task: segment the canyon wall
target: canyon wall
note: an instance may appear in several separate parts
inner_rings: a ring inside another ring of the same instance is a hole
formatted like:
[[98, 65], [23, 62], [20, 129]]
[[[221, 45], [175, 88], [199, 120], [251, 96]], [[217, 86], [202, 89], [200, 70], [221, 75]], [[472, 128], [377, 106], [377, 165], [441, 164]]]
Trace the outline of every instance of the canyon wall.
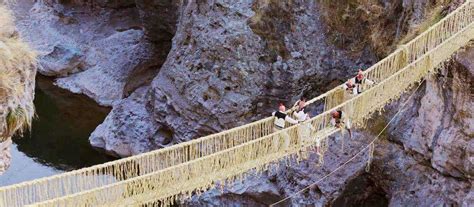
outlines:
[[[399, 0], [395, 1], [355, 0], [334, 1], [220, 0], [196, 1], [154, 0], [150, 1], [132, 0], [88, 2], [79, 0], [61, 1], [40, 1], [33, 4], [23, 0], [19, 0], [15, 7], [19, 32], [39, 51], [40, 59], [39, 73], [56, 77], [56, 84], [73, 92], [86, 94], [102, 105], [111, 106], [113, 110], [90, 137], [91, 144], [114, 155], [124, 157], [168, 146], [243, 124], [269, 115], [280, 101], [288, 105], [302, 96], [313, 97], [343, 82], [361, 68], [368, 67], [457, 7], [462, 1]], [[472, 48], [457, 55], [448, 68], [429, 78], [415, 98], [405, 109], [376, 148], [371, 170], [365, 173], [367, 154], [350, 163], [339, 172], [303, 193], [286, 201], [284, 205], [350, 205], [357, 206], [375, 203], [394, 206], [415, 205], [469, 205], [472, 201], [472, 90]], [[215, 205], [254, 206], [271, 204], [311, 184], [346, 161], [375, 136], [371, 132], [357, 132], [354, 140], [347, 140], [338, 135], [331, 139], [331, 146], [323, 165], [318, 166], [318, 157], [313, 153], [308, 160], [255, 176], [222, 191], [212, 190], [192, 199], [188, 205]], [[386, 123], [398, 109], [398, 102], [387, 107], [387, 113], [370, 121], [377, 126]]]

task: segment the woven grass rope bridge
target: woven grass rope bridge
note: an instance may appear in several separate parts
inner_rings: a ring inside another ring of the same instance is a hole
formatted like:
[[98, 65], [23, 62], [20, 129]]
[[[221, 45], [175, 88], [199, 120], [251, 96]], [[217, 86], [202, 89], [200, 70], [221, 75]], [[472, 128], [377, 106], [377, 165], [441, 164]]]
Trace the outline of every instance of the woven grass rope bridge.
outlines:
[[[290, 126], [278, 132], [273, 132], [273, 119], [269, 117], [255, 122], [180, 144], [131, 157], [49, 177], [0, 188], [0, 206], [14, 207], [19, 206], [133, 206], [145, 204], [171, 205], [174, 201], [185, 200], [194, 194], [219, 186], [215, 183], [230, 184], [234, 181], [244, 179], [249, 171], [258, 173], [268, 169], [281, 160], [293, 158], [301, 159], [307, 156], [307, 149], [314, 145], [317, 138], [322, 144], [322, 154], [327, 150], [327, 137], [339, 130], [329, 124], [331, 110], [342, 109], [358, 128], [365, 128], [365, 123], [372, 113], [379, 111], [387, 104], [396, 99], [449, 59], [458, 50], [474, 38], [474, 1], [470, 0], [422, 33], [364, 72], [369, 79], [375, 80], [376, 84], [364, 90], [362, 94], [347, 97], [341, 85], [307, 102], [307, 104], [324, 104], [324, 112], [301, 124]], [[300, 136], [299, 131], [310, 123], [315, 129], [309, 138]], [[283, 144], [282, 137], [290, 137], [289, 145]]]

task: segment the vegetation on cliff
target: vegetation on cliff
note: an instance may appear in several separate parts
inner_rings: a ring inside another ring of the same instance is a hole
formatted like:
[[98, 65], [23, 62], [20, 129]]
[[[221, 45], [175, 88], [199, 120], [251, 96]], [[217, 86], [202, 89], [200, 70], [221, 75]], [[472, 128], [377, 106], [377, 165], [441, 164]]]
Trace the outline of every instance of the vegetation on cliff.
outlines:
[[320, 0], [321, 4], [322, 17], [327, 26], [326, 31], [330, 36], [330, 41], [337, 46], [356, 53], [362, 51], [364, 47], [368, 46], [380, 57], [384, 57], [395, 49], [397, 45], [406, 43], [437, 22], [451, 10], [459, 5], [459, 1], [453, 0], [420, 1], [409, 3], [404, 3], [404, 1], [353, 0], [332, 1], [326, 0]]
[[34, 114], [33, 95], [36, 59], [35, 52], [31, 49], [20, 39], [16, 31], [11, 13], [4, 5], [0, 5], [0, 141], [3, 141], [17, 132], [22, 133], [24, 129], [30, 127]]

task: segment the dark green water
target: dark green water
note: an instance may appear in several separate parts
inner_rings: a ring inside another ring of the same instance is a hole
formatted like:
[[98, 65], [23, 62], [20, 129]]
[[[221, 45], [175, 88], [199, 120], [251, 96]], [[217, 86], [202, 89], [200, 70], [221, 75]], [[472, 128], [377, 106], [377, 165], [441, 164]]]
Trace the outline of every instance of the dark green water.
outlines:
[[95, 150], [91, 147], [88, 141], [88, 137], [92, 132], [105, 118], [110, 109], [98, 106], [95, 102], [81, 95], [76, 95], [64, 90], [58, 88], [53, 85], [51, 81], [45, 78], [38, 78], [35, 99], [35, 105], [38, 117], [33, 123], [33, 127], [31, 133], [22, 138], [14, 139], [20, 151], [46, 165], [54, 167], [61, 170], [70, 170], [90, 166], [108, 161], [110, 158]]
[[72, 170], [106, 162], [114, 159], [97, 151], [91, 147], [88, 141], [88, 137], [97, 126], [104, 120], [110, 109], [98, 106], [94, 101], [82, 95], [73, 94], [67, 91], [54, 86], [51, 79], [43, 77], [38, 77], [35, 98], [35, 104], [37, 116], [33, 123], [32, 131], [26, 134], [22, 137], [16, 137], [13, 139], [14, 145], [12, 148], [12, 162], [11, 166], [4, 175], [0, 176], [0, 186], [5, 185]]

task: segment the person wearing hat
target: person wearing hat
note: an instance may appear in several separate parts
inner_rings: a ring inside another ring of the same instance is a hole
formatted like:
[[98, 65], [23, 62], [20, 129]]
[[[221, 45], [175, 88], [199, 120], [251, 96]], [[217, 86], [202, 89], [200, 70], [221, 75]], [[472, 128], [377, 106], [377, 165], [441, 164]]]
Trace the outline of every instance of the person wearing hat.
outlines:
[[358, 73], [356, 76], [356, 77], [350, 79], [343, 85], [344, 89], [348, 91], [352, 91], [352, 94], [355, 95], [362, 93], [365, 86], [368, 85], [370, 85], [369, 86], [374, 84], [374, 81], [372, 81], [365, 77], [362, 70], [360, 68], [358, 72]]
[[339, 110], [334, 110], [332, 111], [331, 112], [331, 118], [330, 122], [332, 126], [343, 129], [344, 127], [347, 131], [348, 130], [350, 138], [352, 138], [351, 128], [351, 124], [349, 119], [347, 117], [343, 111]]

